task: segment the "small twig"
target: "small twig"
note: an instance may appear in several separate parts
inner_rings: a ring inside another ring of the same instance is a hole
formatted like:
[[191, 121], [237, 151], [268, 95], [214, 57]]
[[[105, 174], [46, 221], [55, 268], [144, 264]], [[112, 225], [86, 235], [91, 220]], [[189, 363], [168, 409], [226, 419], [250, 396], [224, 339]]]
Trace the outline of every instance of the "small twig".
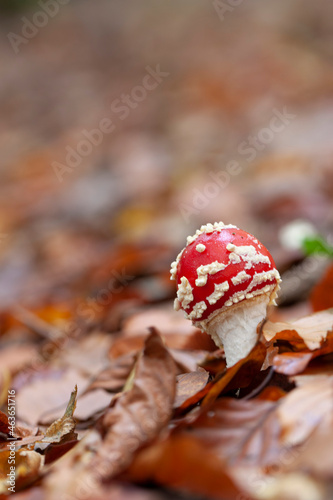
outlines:
[[248, 394], [242, 398], [240, 399], [244, 400], [248, 400], [254, 397], [261, 392], [264, 387], [268, 384], [272, 377], [274, 372], [274, 367], [270, 367], [269, 371], [265, 378], [264, 379], [260, 384], [260, 385], [255, 388]]

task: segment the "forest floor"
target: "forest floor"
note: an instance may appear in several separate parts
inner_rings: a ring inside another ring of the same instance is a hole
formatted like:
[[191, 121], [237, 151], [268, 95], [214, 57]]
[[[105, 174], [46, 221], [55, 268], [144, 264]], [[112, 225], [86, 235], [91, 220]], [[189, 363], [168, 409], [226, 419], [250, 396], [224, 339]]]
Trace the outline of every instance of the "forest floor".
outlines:
[[[333, 275], [331, 255], [306, 255], [297, 243], [297, 234], [285, 231], [295, 219], [310, 224], [329, 246], [333, 244], [333, 125], [332, 6], [328, 0], [317, 6], [310, 2], [245, 2], [222, 13], [213, 2], [205, 5], [198, 1], [174, 6], [160, 2], [102, 2], [97, 10], [92, 1], [70, 2], [31, 37], [14, 43], [7, 33], [21, 34], [27, 19], [33, 21], [40, 8], [32, 2], [31, 10], [7, 13], [1, 23], [0, 146], [0, 499], [11, 493], [19, 500], [97, 499], [156, 500], [178, 499], [327, 500], [333, 497], [333, 311]], [[222, 220], [253, 233], [272, 253], [283, 280], [278, 306], [270, 311], [258, 344], [247, 358], [227, 370], [224, 355], [208, 337], [172, 308], [177, 288], [170, 278], [170, 265], [191, 234], [204, 223]]]

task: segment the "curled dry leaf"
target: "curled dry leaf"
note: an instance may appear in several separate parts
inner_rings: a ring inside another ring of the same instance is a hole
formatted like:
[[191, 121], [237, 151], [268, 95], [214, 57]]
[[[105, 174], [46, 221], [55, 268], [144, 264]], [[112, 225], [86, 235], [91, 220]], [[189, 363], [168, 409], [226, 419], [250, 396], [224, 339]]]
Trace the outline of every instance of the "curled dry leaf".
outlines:
[[132, 387], [114, 402], [114, 406], [107, 410], [101, 420], [101, 429], [104, 436], [103, 442], [91, 464], [92, 469], [99, 471], [103, 470], [103, 477], [110, 477], [119, 473], [131, 463], [135, 451], [143, 445], [155, 438], [170, 420], [175, 396], [176, 380], [176, 369], [174, 360], [166, 348], [157, 332], [154, 329], [146, 340], [142, 357], [138, 360]]
[[138, 449], [155, 438], [168, 423], [171, 417], [176, 388], [176, 370], [174, 361], [156, 331], [152, 332], [146, 340], [145, 348], [137, 364], [131, 389], [124, 393], [113, 402], [113, 406], [106, 411], [100, 422], [103, 438], [95, 431], [89, 431], [76, 447], [55, 463], [46, 482], [46, 488], [49, 493], [49, 498], [53, 500], [64, 494], [73, 494], [74, 498], [82, 490], [87, 498], [96, 498], [101, 487], [101, 479], [110, 477], [119, 473], [129, 465]]
[[[280, 341], [286, 341], [282, 351], [272, 356], [271, 362], [276, 372], [288, 375], [295, 375], [304, 371], [310, 362], [313, 359], [333, 352], [333, 309], [327, 311], [323, 311], [290, 323], [273, 323], [269, 321], [263, 326], [263, 334], [266, 340], [270, 342], [276, 341], [278, 346]], [[290, 344], [290, 350], [287, 349]]]
[[274, 355], [271, 361], [272, 366], [274, 366], [275, 371], [287, 375], [295, 375], [301, 373], [306, 369], [310, 362], [316, 358], [333, 353], [333, 333], [331, 330], [327, 335], [320, 348], [311, 351], [306, 348], [296, 352], [292, 350], [288, 351], [285, 345], [284, 348], [284, 352], [279, 353]]
[[263, 325], [262, 333], [267, 341], [284, 340], [295, 343], [302, 346], [302, 341], [308, 349], [313, 350], [320, 348], [327, 335], [333, 328], [333, 309], [328, 309], [289, 323], [280, 322], [274, 323], [268, 321]]
[[46, 461], [51, 461], [48, 456], [53, 445], [59, 445], [56, 454], [58, 458], [77, 442], [77, 434], [74, 433], [75, 427], [75, 421], [73, 417], [76, 405], [77, 392], [77, 388], [76, 386], [73, 392], [72, 392], [65, 412], [63, 416], [54, 422], [43, 432], [35, 430], [35, 434], [34, 432], [19, 428], [21, 439], [15, 442], [15, 447], [22, 450], [27, 449], [31, 450], [32, 446], [37, 451], [41, 452], [41, 450], [46, 457]]
[[74, 412], [76, 407], [77, 391], [77, 385], [74, 390], [71, 394], [70, 399], [64, 414], [61, 418], [52, 423], [47, 429], [43, 438], [43, 442], [55, 443], [59, 442], [68, 434], [72, 433], [75, 428], [75, 421], [73, 417]]

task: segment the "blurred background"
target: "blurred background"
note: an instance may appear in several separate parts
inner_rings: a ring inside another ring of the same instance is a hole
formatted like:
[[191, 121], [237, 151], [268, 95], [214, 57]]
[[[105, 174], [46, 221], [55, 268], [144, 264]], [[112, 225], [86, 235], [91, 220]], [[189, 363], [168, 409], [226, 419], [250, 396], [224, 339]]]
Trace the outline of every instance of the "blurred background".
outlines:
[[[69, 316], [104, 322], [105, 329], [116, 329], [131, 308], [168, 301], [174, 297], [174, 284], [169, 282], [169, 265], [184, 245], [186, 237], [204, 223], [218, 221], [232, 223], [256, 235], [270, 250], [280, 271], [293, 279], [293, 285], [284, 289], [281, 304], [297, 304], [322, 275], [325, 264], [304, 265], [304, 255], [293, 242], [293, 233], [284, 230], [291, 222], [300, 220], [330, 242], [332, 228], [333, 162], [333, 3], [327, 0], [317, 3], [310, 0], [269, 2], [263, 0], [243, 1], [129, 1], [49, 0], [39, 1], [1, 0], [0, 74], [0, 306], [2, 313], [20, 304], [55, 323]], [[115, 282], [125, 285], [118, 295], [100, 293]], [[309, 278], [312, 285], [301, 285]]]

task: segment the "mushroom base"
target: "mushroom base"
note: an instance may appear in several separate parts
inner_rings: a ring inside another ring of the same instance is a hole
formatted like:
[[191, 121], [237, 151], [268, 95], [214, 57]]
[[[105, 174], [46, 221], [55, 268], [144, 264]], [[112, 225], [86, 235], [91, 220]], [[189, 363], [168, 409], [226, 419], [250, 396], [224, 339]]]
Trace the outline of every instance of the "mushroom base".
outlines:
[[227, 367], [233, 366], [241, 359], [248, 355], [256, 343], [258, 339], [257, 327], [266, 316], [267, 307], [270, 301], [270, 295], [263, 294], [242, 302], [222, 311], [209, 321], [205, 328], [206, 332], [210, 335], [217, 346], [224, 349], [226, 358]]

